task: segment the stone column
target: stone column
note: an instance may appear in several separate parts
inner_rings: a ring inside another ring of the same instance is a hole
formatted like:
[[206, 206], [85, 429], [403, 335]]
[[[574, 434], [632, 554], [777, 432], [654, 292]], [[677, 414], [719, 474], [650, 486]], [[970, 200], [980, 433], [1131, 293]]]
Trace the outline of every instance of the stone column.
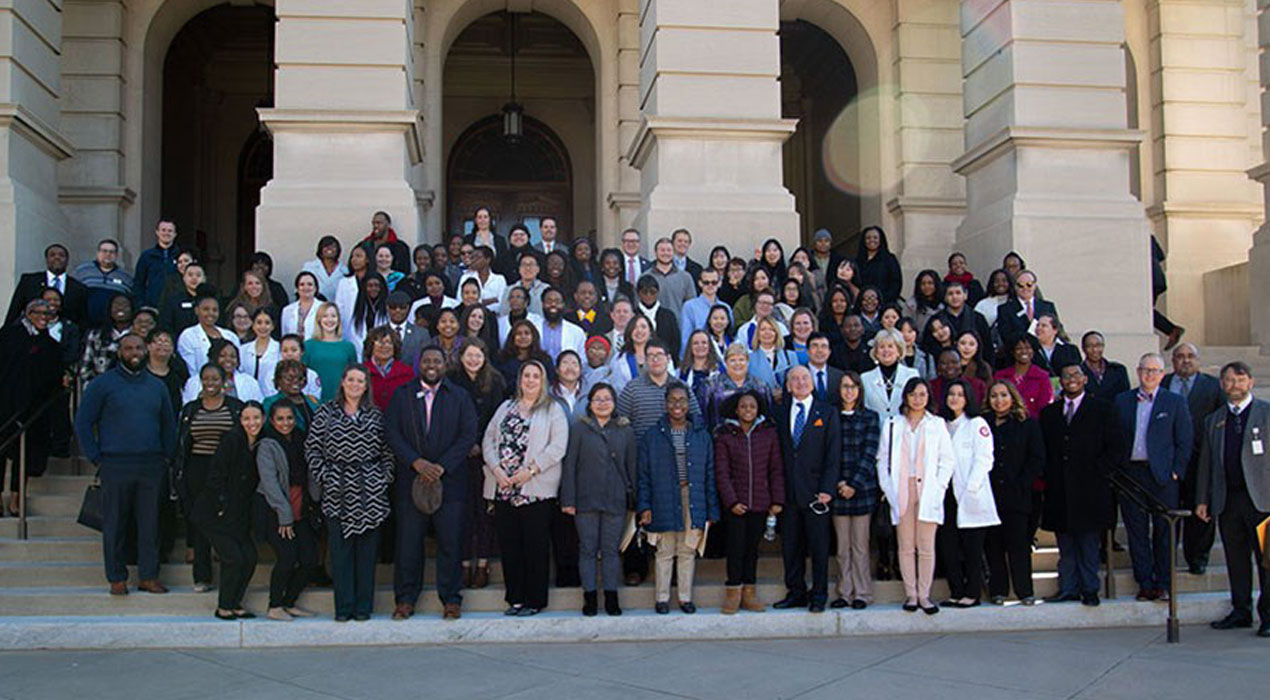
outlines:
[[[947, 257], [952, 250], [957, 227], [965, 212], [965, 180], [954, 175], [949, 164], [964, 152], [961, 83], [960, 37], [957, 0], [899, 0], [896, 5], [894, 73], [897, 81], [897, 135], [899, 176], [896, 196], [887, 202], [887, 208], [895, 217], [894, 246], [901, 247], [900, 257], [906, 279], [911, 280], [921, 268], [945, 270]], [[970, 259], [977, 276], [985, 278], [998, 261]]]
[[274, 177], [262, 190], [257, 216], [257, 246], [274, 252], [277, 279], [289, 279], [312, 254], [318, 236], [332, 232], [344, 242], [346, 250], [368, 232], [370, 217], [376, 209], [390, 212], [397, 235], [412, 247], [420, 237], [416, 197], [410, 182], [412, 165], [420, 161], [419, 115], [412, 98], [413, 19], [409, 0], [361, 0], [352, 4], [327, 0], [277, 0], [275, 108], [259, 110], [261, 120], [274, 138]]
[[73, 147], [60, 131], [60, 69], [62, 45], [62, 4], [53, 0], [34, 0], [28, 2], [0, 4], [0, 289], [12, 290], [20, 271], [43, 268], [43, 250], [49, 243], [63, 239], [65, 222], [57, 201], [57, 163], [71, 155]]
[[1263, 191], [1263, 207], [1267, 214], [1267, 222], [1257, 229], [1253, 236], [1253, 244], [1249, 254], [1249, 299], [1254, 301], [1250, 305], [1250, 325], [1251, 343], [1260, 346], [1263, 352], [1270, 352], [1270, 306], [1264, 302], [1270, 298], [1270, 128], [1270, 93], [1265, 92], [1270, 80], [1270, 0], [1257, 0], [1258, 12], [1257, 24], [1260, 55], [1261, 114], [1262, 124], [1261, 136], [1263, 157], [1267, 161], [1248, 171], [1249, 177], [1261, 184]]
[[[1232, 310], [1228, 299], [1204, 299], [1204, 274], [1246, 261], [1251, 231], [1259, 222], [1261, 213], [1255, 184], [1247, 180], [1246, 170], [1249, 165], [1246, 72], [1245, 19], [1244, 0], [1155, 0], [1147, 5], [1150, 34], [1150, 69], [1154, 80], [1151, 122], [1162, 127], [1155, 132], [1155, 189], [1160, 201], [1147, 212], [1167, 253], [1168, 293], [1161, 299], [1171, 320], [1187, 329], [1186, 339], [1198, 343], [1231, 343], [1231, 338], [1205, 338], [1206, 312], [1218, 315]], [[1220, 326], [1217, 318], [1206, 320]]]
[[1091, 0], [1055, 3], [1042, 0], [961, 0], [966, 152], [952, 166], [966, 178], [968, 214], [957, 231], [957, 245], [972, 260], [999, 260], [1009, 249], [1018, 251], [1039, 276], [1046, 297], [1055, 302], [1071, 335], [1095, 328], [1107, 333], [1111, 355], [1133, 362], [1139, 353], [1159, 347], [1152, 333], [1148, 226], [1140, 203], [1129, 193], [1130, 151], [1142, 136], [1127, 129], [1123, 12], [1119, 1]]
[[618, 74], [617, 98], [618, 166], [616, 189], [606, 195], [606, 203], [616, 216], [616, 229], [609, 238], [601, 238], [601, 245], [608, 247], [617, 247], [621, 230], [631, 225], [640, 212], [641, 174], [630, 162], [629, 147], [633, 142], [641, 124], [640, 96], [640, 0], [619, 0], [617, 4]]
[[726, 2], [684, 2], [680, 0], [643, 0], [640, 9], [640, 102], [643, 114], [628, 151], [629, 162], [640, 170], [642, 206], [634, 222], [649, 242], [683, 226], [694, 232], [694, 249], [705, 252], [717, 244], [728, 245], [735, 255], [748, 258], [762, 238], [778, 237], [789, 252], [797, 243], [799, 227], [793, 197], [782, 184], [782, 143], [794, 131], [794, 122], [780, 117], [778, 3], [768, 0], [730, 0]]

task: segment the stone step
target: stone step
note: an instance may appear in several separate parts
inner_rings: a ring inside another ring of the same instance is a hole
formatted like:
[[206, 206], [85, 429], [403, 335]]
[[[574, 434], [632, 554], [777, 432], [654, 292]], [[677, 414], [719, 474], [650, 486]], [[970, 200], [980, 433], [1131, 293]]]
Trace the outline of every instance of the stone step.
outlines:
[[83, 502], [83, 490], [76, 493], [30, 493], [27, 498], [27, 516], [47, 516], [77, 518]]
[[[64, 538], [69, 537], [92, 536], [97, 534], [94, 530], [80, 525], [74, 518], [43, 516], [29, 516], [27, 520], [28, 538]], [[19, 518], [5, 518], [0, 520], [0, 538], [18, 538]]]
[[74, 495], [82, 497], [85, 490], [93, 482], [94, 478], [92, 474], [79, 475], [57, 474], [47, 473], [41, 477], [29, 479], [29, 495]]
[[[26, 587], [5, 587], [0, 590], [0, 616], [91, 615], [136, 615], [153, 616], [210, 614], [216, 604], [216, 591], [196, 595], [189, 586], [177, 586], [167, 595], [152, 595], [134, 591], [128, 596], [109, 596], [104, 584], [50, 589], [44, 586]], [[464, 609], [476, 612], [494, 612], [505, 608], [504, 589], [492, 585], [484, 590], [464, 590]], [[1179, 575], [1179, 592], [1220, 592], [1227, 585], [1224, 567], [1211, 567], [1204, 576]], [[651, 581], [637, 587], [623, 587], [620, 592], [623, 606], [634, 609], [649, 609], [653, 607], [655, 592]], [[557, 611], [571, 611], [581, 608], [582, 593], [580, 588], [551, 588], [548, 608]], [[717, 607], [722, 603], [724, 588], [721, 583], [698, 580], [694, 588], [694, 602], [703, 607]], [[301, 597], [299, 605], [327, 615], [334, 613], [331, 589], [309, 589]], [[892, 604], [902, 602], [905, 593], [900, 581], [879, 581], [874, 584], [875, 603]], [[760, 579], [757, 591], [764, 602], [771, 603], [784, 595], [786, 589], [780, 579]], [[252, 585], [244, 602], [247, 608], [259, 612], [267, 607], [267, 585]], [[431, 581], [425, 578], [425, 589], [418, 602], [423, 612], [440, 613], [440, 606]], [[394, 602], [390, 584], [383, 582], [376, 588], [375, 609], [381, 612], [391, 611]], [[1036, 595], [1045, 596], [1057, 592], [1056, 574], [1044, 573], [1035, 575]], [[1120, 572], [1115, 576], [1120, 597], [1131, 597], [1136, 590], [1129, 572]], [[936, 601], [947, 596], [946, 584], [937, 578], [931, 591]], [[672, 600], [678, 596], [672, 591]]]

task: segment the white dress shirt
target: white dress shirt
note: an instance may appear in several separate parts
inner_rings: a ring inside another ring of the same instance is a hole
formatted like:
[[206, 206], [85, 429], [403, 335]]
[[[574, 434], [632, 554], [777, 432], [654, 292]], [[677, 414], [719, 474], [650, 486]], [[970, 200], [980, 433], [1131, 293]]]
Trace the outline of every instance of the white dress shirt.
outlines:
[[792, 397], [789, 416], [791, 436], [794, 436], [794, 431], [795, 423], [798, 413], [798, 407], [802, 405], [804, 412], [804, 432], [808, 421], [810, 421], [811, 409], [814, 398], [814, 393], [801, 400]]

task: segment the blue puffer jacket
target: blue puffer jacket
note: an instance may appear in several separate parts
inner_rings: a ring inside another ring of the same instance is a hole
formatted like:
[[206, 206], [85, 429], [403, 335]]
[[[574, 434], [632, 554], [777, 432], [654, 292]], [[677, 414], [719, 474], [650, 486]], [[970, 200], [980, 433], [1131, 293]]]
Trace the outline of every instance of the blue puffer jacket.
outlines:
[[[652, 511], [652, 522], [646, 529], [651, 532], [683, 531], [684, 521], [675, 454], [668, 417], [663, 416], [654, 427], [646, 431], [640, 442], [638, 452], [638, 511]], [[692, 529], [702, 529], [707, 521], [719, 521], [720, 513], [714, 472], [712, 439], [698, 418], [691, 420], [685, 440]]]

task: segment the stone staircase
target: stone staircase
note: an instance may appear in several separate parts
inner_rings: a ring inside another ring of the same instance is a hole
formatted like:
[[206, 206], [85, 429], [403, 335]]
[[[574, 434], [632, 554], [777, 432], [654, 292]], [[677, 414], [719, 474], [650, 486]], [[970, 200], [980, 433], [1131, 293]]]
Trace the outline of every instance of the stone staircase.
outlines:
[[[28, 540], [17, 540], [17, 518], [0, 518], [0, 616], [169, 616], [184, 618], [208, 616], [215, 605], [215, 593], [193, 593], [191, 566], [183, 563], [184, 543], [180, 540], [166, 563], [161, 569], [161, 580], [172, 588], [171, 594], [156, 596], [136, 592], [126, 597], [107, 596], [102, 564], [100, 535], [75, 523], [84, 490], [92, 480], [90, 468], [76, 460], [53, 460], [45, 477], [30, 480]], [[725, 562], [719, 558], [698, 561], [694, 600], [702, 607], [717, 607], [722, 603]], [[1057, 553], [1052, 534], [1042, 531], [1033, 561], [1036, 592], [1039, 597], [1055, 593]], [[1224, 560], [1220, 545], [1214, 549], [1210, 567], [1204, 576], [1179, 573], [1179, 593], [1224, 591], [1226, 587]], [[771, 602], [783, 596], [782, 565], [777, 546], [765, 544], [759, 565], [759, 592], [762, 599]], [[503, 610], [502, 572], [497, 559], [491, 565], [491, 585], [485, 589], [464, 591], [464, 609], [473, 612], [494, 612]], [[261, 557], [246, 600], [247, 608], [261, 612], [267, 607], [267, 589], [272, 553], [261, 543]], [[1116, 589], [1122, 598], [1136, 592], [1127, 551], [1113, 553]], [[651, 582], [622, 589], [623, 606], [634, 609], [650, 609], [655, 595]], [[392, 610], [391, 565], [380, 565], [377, 576], [376, 610]], [[581, 607], [581, 590], [552, 588], [549, 608], [558, 611], [574, 611]], [[331, 589], [311, 589], [305, 592], [299, 604], [325, 614], [334, 613]], [[423, 612], [441, 612], [433, 587], [435, 562], [430, 557], [425, 574], [425, 591], [419, 602]], [[898, 604], [904, 597], [900, 581], [876, 581], [875, 602]], [[937, 579], [934, 596], [938, 599], [946, 595], [946, 586]]]

